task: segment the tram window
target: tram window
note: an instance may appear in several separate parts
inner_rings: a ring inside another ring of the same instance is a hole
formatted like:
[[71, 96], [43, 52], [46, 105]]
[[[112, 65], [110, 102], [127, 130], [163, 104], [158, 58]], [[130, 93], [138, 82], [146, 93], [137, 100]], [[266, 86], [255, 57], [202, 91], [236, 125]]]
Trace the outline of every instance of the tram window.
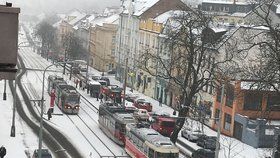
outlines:
[[78, 98], [75, 96], [71, 96], [73, 97], [68, 97], [67, 100], [67, 102], [78, 102]]
[[161, 153], [157, 152], [156, 155], [157, 153], [157, 158], [178, 158], [178, 153]]
[[127, 125], [121, 124], [121, 128], [120, 131], [124, 133], [125, 131], [125, 126]]
[[153, 149], [149, 149], [149, 153], [148, 157], [151, 158], [155, 157], [154, 156], [154, 150]]
[[148, 154], [148, 148], [144, 143], [144, 153]]

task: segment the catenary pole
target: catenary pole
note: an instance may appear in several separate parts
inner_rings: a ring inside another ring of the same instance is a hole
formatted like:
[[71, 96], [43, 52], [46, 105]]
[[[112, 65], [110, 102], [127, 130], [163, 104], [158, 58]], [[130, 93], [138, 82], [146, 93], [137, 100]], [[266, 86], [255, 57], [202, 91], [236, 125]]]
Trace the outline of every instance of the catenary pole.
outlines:
[[124, 76], [125, 74], [124, 78], [123, 91], [124, 91], [123, 98], [123, 106], [125, 106], [125, 100], [126, 90], [127, 80], [127, 76], [128, 62], [128, 58], [126, 58], [126, 62], [125, 65], [126, 65], [125, 69], [125, 73]]
[[215, 158], [218, 158], [219, 156], [219, 152], [220, 140], [221, 130], [222, 118], [221, 120], [222, 116], [222, 110], [224, 98], [224, 86], [225, 86], [223, 82], [222, 87], [221, 98], [220, 109], [219, 116], [218, 120], [219, 120], [217, 132], [216, 148], [215, 151]]

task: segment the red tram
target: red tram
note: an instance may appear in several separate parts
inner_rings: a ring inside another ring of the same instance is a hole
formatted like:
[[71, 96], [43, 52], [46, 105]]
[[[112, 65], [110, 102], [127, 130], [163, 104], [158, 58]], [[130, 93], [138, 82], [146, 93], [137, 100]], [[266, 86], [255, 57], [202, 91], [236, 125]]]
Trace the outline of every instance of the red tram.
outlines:
[[118, 144], [123, 146], [125, 142], [125, 138], [126, 126], [127, 123], [133, 123], [136, 121], [133, 116], [131, 112], [127, 111], [124, 107], [122, 107], [116, 103], [106, 102], [99, 106], [99, 123], [100, 127], [105, 134], [114, 141]]
[[118, 85], [113, 85], [109, 86], [102, 86], [102, 94], [105, 95], [105, 100], [109, 99], [116, 103], [121, 103], [122, 101], [122, 90], [123, 90], [122, 88], [117, 86]]
[[56, 76], [51, 76], [51, 74], [48, 78], [48, 89], [49, 95], [53, 89], [55, 92], [55, 105], [56, 105], [60, 108], [62, 112], [69, 114], [77, 114], [79, 111], [80, 105], [80, 95], [75, 88], [75, 87], [72, 86], [67, 84], [66, 81], [63, 80], [63, 78]]
[[133, 124], [127, 124], [126, 129], [126, 134], [125, 149], [128, 154], [133, 158], [178, 158], [179, 156], [179, 149], [172, 143], [168, 137], [165, 137], [161, 135], [161, 134], [154, 130], [144, 126], [141, 124], [135, 124], [131, 123]]

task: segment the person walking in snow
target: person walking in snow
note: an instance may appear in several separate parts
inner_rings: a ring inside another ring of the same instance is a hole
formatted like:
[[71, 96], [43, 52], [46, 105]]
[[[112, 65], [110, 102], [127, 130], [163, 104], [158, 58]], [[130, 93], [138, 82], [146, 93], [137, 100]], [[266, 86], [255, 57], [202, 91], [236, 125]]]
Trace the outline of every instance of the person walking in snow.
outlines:
[[159, 101], [159, 105], [161, 108], [162, 104], [162, 98], [161, 95], [158, 101]]
[[82, 89], [82, 79], [81, 81], [80, 79], [79, 84], [80, 89]]
[[77, 79], [75, 79], [75, 87], [77, 88], [79, 80]]
[[52, 114], [50, 107], [47, 112], [48, 118], [49, 121], [52, 116], [51, 115], [51, 112]]
[[100, 102], [101, 103], [103, 103], [103, 94], [101, 92], [99, 96]]
[[0, 149], [0, 158], [4, 158], [4, 157], [6, 154], [6, 148], [2, 145]]

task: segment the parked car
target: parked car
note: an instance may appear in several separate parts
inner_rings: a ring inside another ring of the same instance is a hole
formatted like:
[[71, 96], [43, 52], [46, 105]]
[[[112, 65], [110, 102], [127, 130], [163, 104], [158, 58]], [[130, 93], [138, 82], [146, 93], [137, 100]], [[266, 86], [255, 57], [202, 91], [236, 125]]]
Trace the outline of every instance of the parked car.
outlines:
[[128, 111], [133, 111], [133, 112], [137, 110], [137, 109], [134, 105], [133, 107], [133, 103], [129, 102], [125, 102], [125, 109]]
[[153, 118], [156, 120], [151, 124], [151, 128], [157, 131], [164, 136], [170, 137], [170, 136], [174, 129], [175, 128], [176, 120], [173, 118], [161, 116], [160, 116]]
[[85, 66], [80, 66], [80, 71], [82, 72], [86, 72], [87, 71], [87, 67]]
[[192, 158], [214, 158], [215, 156], [215, 152], [211, 150], [207, 149], [199, 149], [195, 151], [192, 153]]
[[214, 150], [216, 149], [216, 145], [217, 137], [213, 136], [212, 136], [203, 135], [199, 137], [197, 141], [197, 145], [202, 147], [206, 149]]
[[115, 74], [116, 72], [116, 70], [114, 69], [107, 71], [107, 74]]
[[133, 105], [137, 108], [140, 109], [145, 109], [149, 112], [153, 111], [152, 110], [152, 106], [151, 103], [147, 101], [144, 99], [136, 99]]
[[130, 94], [126, 94], [126, 95], [125, 99], [130, 102], [134, 103], [135, 101], [139, 96], [137, 94], [131, 93]]
[[[52, 158], [52, 156], [49, 150], [47, 149], [41, 149], [41, 157], [44, 158]], [[32, 158], [39, 158], [39, 149], [35, 149], [33, 153], [33, 154]]]
[[190, 128], [185, 128], [185, 129], [181, 131], [181, 136], [185, 138], [190, 141], [197, 141], [199, 137], [203, 135], [203, 133], [199, 130], [194, 130]]
[[149, 115], [147, 110], [145, 109], [138, 109], [134, 111], [133, 115], [136, 119], [141, 120], [148, 120], [149, 119]]

